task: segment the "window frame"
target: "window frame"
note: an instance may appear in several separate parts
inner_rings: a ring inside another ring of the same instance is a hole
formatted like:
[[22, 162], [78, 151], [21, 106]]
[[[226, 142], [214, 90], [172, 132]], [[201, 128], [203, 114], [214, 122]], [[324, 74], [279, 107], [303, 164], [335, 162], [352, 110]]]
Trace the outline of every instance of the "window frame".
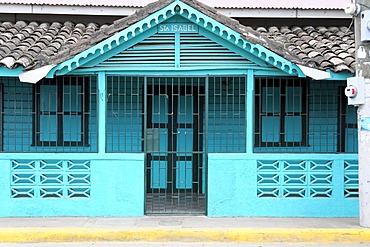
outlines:
[[[255, 93], [254, 97], [255, 107], [254, 121], [255, 119], [254, 140], [254, 147], [260, 148], [261, 147], [279, 148], [284, 147], [307, 147], [308, 143], [309, 109], [308, 111], [309, 101], [308, 93], [309, 91], [309, 80], [302, 78], [276, 77], [266, 78], [256, 77], [254, 81], [255, 85]], [[262, 129], [262, 118], [267, 116], [275, 116], [279, 117], [279, 123], [280, 127], [279, 140], [274, 142], [270, 142], [262, 141], [263, 136]], [[262, 100], [262, 94], [263, 88], [278, 88], [280, 92], [278, 94], [280, 105], [278, 113], [274, 113], [262, 112], [263, 105]], [[285, 128], [286, 116], [298, 116], [302, 118], [301, 125], [301, 141], [297, 142], [285, 141], [286, 132]], [[286, 105], [287, 89], [288, 87], [301, 88], [301, 112], [289, 112], [285, 110]]]
[[[89, 83], [90, 85], [89, 77], [79, 76], [66, 76], [64, 77], [59, 77], [52, 79], [44, 79], [34, 86], [33, 101], [34, 99], [33, 130], [33, 146], [70, 147], [89, 147], [89, 126], [90, 104]], [[40, 117], [43, 115], [40, 108], [41, 98], [41, 87], [47, 85], [56, 86], [57, 98], [57, 107], [56, 111], [47, 111], [57, 116], [57, 124], [56, 129], [57, 133], [56, 137], [56, 141], [44, 141], [40, 140], [41, 134]], [[81, 111], [64, 111], [64, 86], [81, 86], [82, 90], [81, 101]], [[81, 126], [80, 141], [68, 141], [64, 140], [64, 116], [73, 116], [74, 115], [81, 116]]]

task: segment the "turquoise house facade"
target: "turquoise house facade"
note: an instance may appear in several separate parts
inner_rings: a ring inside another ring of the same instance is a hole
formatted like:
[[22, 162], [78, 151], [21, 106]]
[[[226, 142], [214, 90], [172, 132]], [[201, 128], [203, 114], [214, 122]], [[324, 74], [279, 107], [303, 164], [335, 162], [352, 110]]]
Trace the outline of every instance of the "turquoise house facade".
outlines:
[[[212, 217], [233, 216], [310, 217], [358, 217], [357, 109], [348, 105], [343, 92], [347, 79], [354, 72], [349, 69], [340, 71], [312, 67], [286, 48], [286, 44], [274, 40], [217, 13], [213, 9], [191, 0], [156, 1], [133, 15], [120, 20], [85, 37], [83, 33], [71, 33], [70, 40], [77, 37], [81, 40], [63, 50], [54, 46], [56, 55], [46, 53], [54, 43], [45, 41], [43, 47], [33, 45], [36, 54], [32, 63], [8, 69], [5, 60], [0, 68], [1, 98], [0, 185], [0, 216], [139, 216], [161, 214], [192, 214]], [[38, 38], [57, 40], [63, 32], [63, 28], [54, 35], [49, 27]], [[19, 41], [16, 46], [21, 48], [23, 43]], [[13, 60], [22, 58], [13, 54]]]

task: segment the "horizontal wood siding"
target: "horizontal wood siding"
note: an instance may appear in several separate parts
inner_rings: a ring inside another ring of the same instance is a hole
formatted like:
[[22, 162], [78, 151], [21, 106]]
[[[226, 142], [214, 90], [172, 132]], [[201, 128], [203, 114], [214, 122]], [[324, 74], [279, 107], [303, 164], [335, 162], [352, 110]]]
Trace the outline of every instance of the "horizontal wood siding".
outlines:
[[252, 64], [250, 61], [235, 53], [226, 48], [219, 44], [203, 36], [198, 34], [181, 34], [180, 57], [180, 61], [181, 67], [197, 67], [202, 66], [229, 67], [245, 65]]
[[174, 67], [175, 59], [175, 34], [156, 34], [129, 48], [110, 58], [103, 62], [98, 65], [100, 67], [112, 67], [116, 66], [133, 67]]
[[196, 68], [203, 67], [213, 67], [228, 68], [238, 66], [244, 66], [253, 65], [252, 62], [217, 43], [199, 34], [194, 34], [180, 33], [177, 40], [174, 33], [168, 33], [164, 34], [156, 34], [129, 48], [96, 65], [99, 67], [105, 67], [110, 68], [115, 67], [132, 68], [159, 67], [163, 68], [192, 67]]

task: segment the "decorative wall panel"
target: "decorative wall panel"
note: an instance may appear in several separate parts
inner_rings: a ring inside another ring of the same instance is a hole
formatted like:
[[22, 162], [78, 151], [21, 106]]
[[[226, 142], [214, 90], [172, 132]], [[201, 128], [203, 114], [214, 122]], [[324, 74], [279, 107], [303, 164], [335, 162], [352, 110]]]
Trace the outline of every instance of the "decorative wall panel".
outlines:
[[11, 197], [14, 198], [89, 198], [91, 189], [91, 172], [90, 161], [52, 160], [11, 160]]
[[333, 161], [273, 161], [257, 160], [257, 196], [260, 197], [285, 198], [331, 198], [333, 189]]
[[347, 198], [358, 198], [358, 189], [359, 185], [358, 174], [358, 161], [356, 160], [345, 160], [344, 163], [344, 197]]

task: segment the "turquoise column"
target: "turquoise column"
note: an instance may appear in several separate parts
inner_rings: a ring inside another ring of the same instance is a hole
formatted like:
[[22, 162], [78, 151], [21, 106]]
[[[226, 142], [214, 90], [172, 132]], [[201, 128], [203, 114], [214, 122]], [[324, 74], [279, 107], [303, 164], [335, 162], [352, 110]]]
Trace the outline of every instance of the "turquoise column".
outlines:
[[345, 163], [344, 165], [345, 159], [343, 158], [341, 159], [337, 159], [333, 160], [332, 169], [333, 173], [332, 174], [332, 184], [333, 188], [332, 193], [332, 198], [339, 201], [345, 199], [345, 192], [344, 194], [345, 188], [345, 181], [346, 183], [345, 174]]
[[254, 71], [252, 70], [248, 70], [247, 79], [247, 89], [246, 96], [247, 94], [246, 109], [246, 115], [247, 113], [246, 120], [247, 121], [246, 126], [247, 130], [246, 131], [246, 150], [247, 154], [252, 154], [253, 152], [254, 140], [254, 91]]
[[98, 154], [105, 153], [106, 149], [106, 76], [105, 71], [101, 71], [103, 72], [98, 72], [98, 93], [99, 91], [98, 100]]

